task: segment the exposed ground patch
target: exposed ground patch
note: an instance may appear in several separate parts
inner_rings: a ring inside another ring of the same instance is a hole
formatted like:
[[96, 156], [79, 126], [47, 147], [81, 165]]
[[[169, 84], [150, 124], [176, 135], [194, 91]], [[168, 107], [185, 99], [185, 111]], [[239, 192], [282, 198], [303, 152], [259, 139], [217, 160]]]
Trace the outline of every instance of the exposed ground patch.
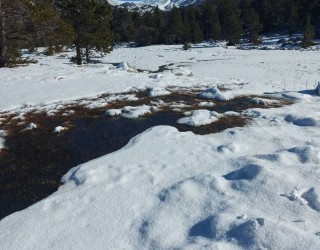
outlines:
[[[250, 108], [271, 108], [278, 107], [291, 103], [285, 100], [278, 100], [269, 104], [249, 101], [253, 98], [260, 98], [255, 96], [238, 97], [227, 101], [209, 100], [213, 104], [205, 107], [198, 104], [209, 101], [197, 96], [199, 89], [174, 91], [169, 95], [150, 97], [148, 91], [129, 93], [136, 96], [136, 99], [122, 100], [117, 100], [107, 103], [104, 107], [90, 108], [80, 104], [72, 104], [58, 108], [52, 112], [47, 112], [35, 110], [30, 110], [24, 114], [4, 113], [0, 115], [1, 119], [0, 130], [6, 131], [6, 148], [0, 151], [0, 219], [9, 214], [22, 209], [44, 198], [56, 190], [60, 184], [60, 178], [71, 168], [77, 165], [108, 153], [114, 152], [124, 146], [133, 137], [151, 127], [159, 125], [168, 125], [176, 127], [181, 131], [191, 131], [197, 134], [206, 134], [219, 132], [228, 128], [245, 126], [249, 118], [239, 114], [243, 111]], [[184, 117], [184, 112], [203, 108], [220, 113], [233, 111], [238, 113], [223, 116], [213, 123], [208, 125], [197, 127], [191, 127], [176, 123], [178, 119]], [[120, 117], [105, 117], [105, 111], [109, 109], [120, 109], [126, 106], [140, 106], [143, 105], [157, 105], [158, 111], [133, 120]], [[64, 128], [58, 133], [54, 132], [58, 126]], [[108, 95], [100, 95], [96, 100], [108, 97]]]

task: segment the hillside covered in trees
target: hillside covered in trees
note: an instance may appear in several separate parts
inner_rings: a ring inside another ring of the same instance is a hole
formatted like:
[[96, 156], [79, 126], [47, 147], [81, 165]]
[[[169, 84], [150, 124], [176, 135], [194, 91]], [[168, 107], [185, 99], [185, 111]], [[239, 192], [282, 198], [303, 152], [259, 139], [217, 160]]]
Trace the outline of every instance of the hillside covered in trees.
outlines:
[[170, 11], [162, 11], [157, 7], [153, 11], [142, 13], [119, 7], [114, 7], [96, 0], [0, 0], [0, 67], [8, 66], [19, 59], [19, 49], [26, 48], [32, 50], [36, 47], [41, 46], [48, 47], [48, 56], [64, 46], [75, 46], [77, 54], [74, 60], [77, 64], [81, 64], [84, 58], [87, 64], [90, 60], [90, 49], [94, 48], [103, 52], [111, 51], [113, 43], [124, 42], [134, 42], [136, 46], [144, 46], [154, 44], [176, 44], [190, 42], [195, 43], [205, 40], [227, 40], [229, 45], [238, 44], [241, 38], [253, 44], [259, 44], [259, 35], [263, 33], [278, 32], [291, 34], [296, 33], [305, 33], [301, 44], [303, 48], [312, 45], [313, 38], [320, 31], [320, 0], [212, 0], [204, 1], [199, 5], [192, 5], [180, 8], [173, 7]]

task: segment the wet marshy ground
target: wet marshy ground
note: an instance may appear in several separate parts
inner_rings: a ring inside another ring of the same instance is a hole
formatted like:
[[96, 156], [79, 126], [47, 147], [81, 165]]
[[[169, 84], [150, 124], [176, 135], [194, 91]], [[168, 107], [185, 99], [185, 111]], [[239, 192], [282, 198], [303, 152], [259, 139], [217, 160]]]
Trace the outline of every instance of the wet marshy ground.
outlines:
[[[2, 122], [0, 130], [6, 130], [6, 149], [0, 150], [0, 219], [16, 211], [23, 209], [56, 191], [60, 184], [61, 177], [72, 167], [103, 155], [117, 150], [124, 146], [133, 137], [151, 127], [159, 125], [168, 125], [176, 127], [180, 131], [191, 131], [197, 134], [206, 134], [219, 132], [227, 128], [244, 126], [249, 118], [237, 115], [222, 116], [218, 121], [209, 125], [198, 127], [190, 127], [178, 124], [177, 120], [186, 116], [182, 113], [189, 110], [202, 109], [214, 110], [220, 113], [231, 111], [239, 112], [251, 108], [270, 108], [290, 104], [287, 100], [282, 100], [270, 105], [259, 104], [250, 102], [253, 96], [240, 97], [224, 102], [214, 101], [214, 107], [199, 107], [199, 102], [209, 101], [198, 97], [192, 92], [176, 92], [166, 96], [148, 97], [147, 92], [135, 93], [139, 100], [131, 101], [124, 100], [109, 104], [103, 108], [90, 109], [80, 105], [70, 105], [59, 110], [52, 116], [45, 112], [30, 111], [25, 114], [23, 118], [19, 119], [13, 114], [1, 114]], [[159, 111], [136, 119], [128, 119], [120, 117], [108, 117], [104, 115], [105, 110], [110, 109], [147, 104], [159, 100], [164, 101]], [[53, 132], [56, 126], [62, 126], [68, 129], [58, 133]], [[179, 112], [173, 110], [177, 103], [184, 105]], [[31, 130], [26, 129], [29, 123], [34, 123], [37, 127]]]

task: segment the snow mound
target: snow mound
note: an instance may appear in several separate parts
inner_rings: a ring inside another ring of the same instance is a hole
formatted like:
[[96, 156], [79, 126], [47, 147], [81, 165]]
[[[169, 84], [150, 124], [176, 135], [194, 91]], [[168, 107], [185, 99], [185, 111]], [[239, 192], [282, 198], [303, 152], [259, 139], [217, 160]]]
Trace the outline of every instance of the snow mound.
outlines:
[[216, 105], [212, 102], [201, 102], [197, 105], [200, 107], [212, 107]]
[[129, 65], [127, 62], [122, 62], [117, 65], [117, 69], [130, 72], [136, 72], [136, 70], [130, 66]]
[[221, 115], [214, 111], [204, 110], [196, 110], [194, 111], [184, 113], [187, 115], [189, 115], [189, 117], [185, 117], [178, 120], [177, 123], [182, 124], [184, 124], [190, 126], [197, 127], [210, 124], [217, 121], [220, 116], [221, 118]]
[[169, 95], [172, 93], [164, 88], [156, 87], [154, 88], [152, 88], [148, 89], [148, 96], [152, 97], [157, 96]]
[[32, 130], [37, 128], [37, 125], [33, 123], [29, 123], [27, 127], [26, 126], [26, 130]]
[[254, 104], [267, 106], [268, 105], [266, 101], [266, 100], [259, 98], [252, 98], [250, 101], [250, 103]]
[[66, 130], [66, 128], [61, 126], [56, 126], [58, 127], [55, 127], [53, 132], [56, 133], [60, 133], [65, 130]]
[[216, 100], [223, 101], [229, 100], [229, 98], [219, 90], [217, 86], [216, 86], [206, 89], [206, 90], [199, 94], [199, 97], [208, 99], [212, 99]]
[[172, 69], [172, 73], [177, 76], [192, 76], [192, 72], [188, 69], [182, 66]]
[[142, 105], [142, 106], [135, 107], [127, 106], [122, 109], [121, 116], [132, 119], [137, 118], [146, 114], [149, 114], [153, 112], [159, 110], [155, 107], [146, 105]]
[[267, 106], [271, 104], [275, 104], [280, 103], [276, 100], [273, 100], [261, 98], [252, 98], [250, 101], [250, 103], [258, 105], [262, 105]]
[[121, 115], [121, 109], [110, 109], [106, 111], [105, 114], [107, 116], [117, 116]]
[[134, 107], [130, 106], [123, 107], [122, 109], [111, 109], [106, 111], [105, 114], [107, 116], [120, 116], [131, 119], [134, 119], [147, 114], [150, 114], [159, 110], [158, 108], [154, 106], [142, 105], [143, 106], [138, 106]]
[[[63, 178], [63, 185], [54, 194], [26, 209], [9, 216], [0, 221], [0, 240], [3, 249], [132, 249], [259, 249], [263, 247], [273, 249], [319, 249], [320, 243], [316, 235], [319, 229], [319, 199], [317, 190], [318, 176], [313, 170], [306, 178], [295, 165], [280, 164], [278, 158], [271, 156], [278, 151], [278, 140], [266, 137], [269, 133], [261, 133], [264, 127], [234, 129], [210, 136], [199, 136], [189, 132], [181, 133], [175, 127], [159, 126], [150, 129], [135, 137], [122, 149], [71, 169]], [[295, 194], [299, 202], [279, 198], [279, 194], [298, 185], [305, 185], [309, 183], [310, 187]], [[241, 145], [241, 149], [223, 155], [215, 149], [220, 145]], [[266, 155], [257, 159], [265, 164], [249, 163], [255, 155]], [[272, 167], [268, 178], [264, 178], [265, 165]], [[308, 224], [297, 222], [300, 216], [308, 220]], [[284, 137], [281, 146], [291, 141]], [[309, 162], [310, 169], [318, 165], [313, 162]], [[305, 140], [303, 132], [296, 137]], [[240, 162], [242, 167], [235, 171]], [[247, 150], [251, 155], [243, 154]], [[224, 172], [230, 173], [223, 177]], [[266, 131], [274, 129], [268, 127]], [[280, 129], [275, 128], [272, 133]]]

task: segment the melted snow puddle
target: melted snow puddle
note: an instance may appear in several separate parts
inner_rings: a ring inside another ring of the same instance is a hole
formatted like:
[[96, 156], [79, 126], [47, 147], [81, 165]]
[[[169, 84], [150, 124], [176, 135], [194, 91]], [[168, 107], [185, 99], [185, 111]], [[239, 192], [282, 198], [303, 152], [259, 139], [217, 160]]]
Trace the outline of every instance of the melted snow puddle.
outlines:
[[[264, 98], [251, 96], [239, 97], [230, 100], [220, 101], [204, 98], [193, 92], [177, 92], [160, 96], [149, 97], [146, 92], [136, 93], [137, 99], [117, 101], [106, 108], [89, 108], [79, 105], [64, 107], [54, 112], [42, 112], [36, 111], [17, 116], [11, 115], [2, 121], [2, 128], [7, 131], [5, 148], [0, 152], [0, 188], [1, 192], [0, 199], [1, 206], [0, 211], [0, 218], [19, 210], [23, 209], [53, 193], [60, 186], [60, 178], [71, 168], [80, 164], [117, 150], [126, 145], [131, 138], [151, 127], [161, 125], [168, 125], [176, 127], [181, 131], [191, 131], [197, 134], [207, 134], [219, 132], [228, 128], [244, 126], [249, 118], [240, 113], [251, 108], [265, 108], [278, 107], [290, 103], [286, 101], [282, 102], [278, 100], [274, 102]], [[110, 113], [110, 109], [113, 116], [106, 116], [106, 111]], [[211, 95], [215, 90], [204, 93]]]

